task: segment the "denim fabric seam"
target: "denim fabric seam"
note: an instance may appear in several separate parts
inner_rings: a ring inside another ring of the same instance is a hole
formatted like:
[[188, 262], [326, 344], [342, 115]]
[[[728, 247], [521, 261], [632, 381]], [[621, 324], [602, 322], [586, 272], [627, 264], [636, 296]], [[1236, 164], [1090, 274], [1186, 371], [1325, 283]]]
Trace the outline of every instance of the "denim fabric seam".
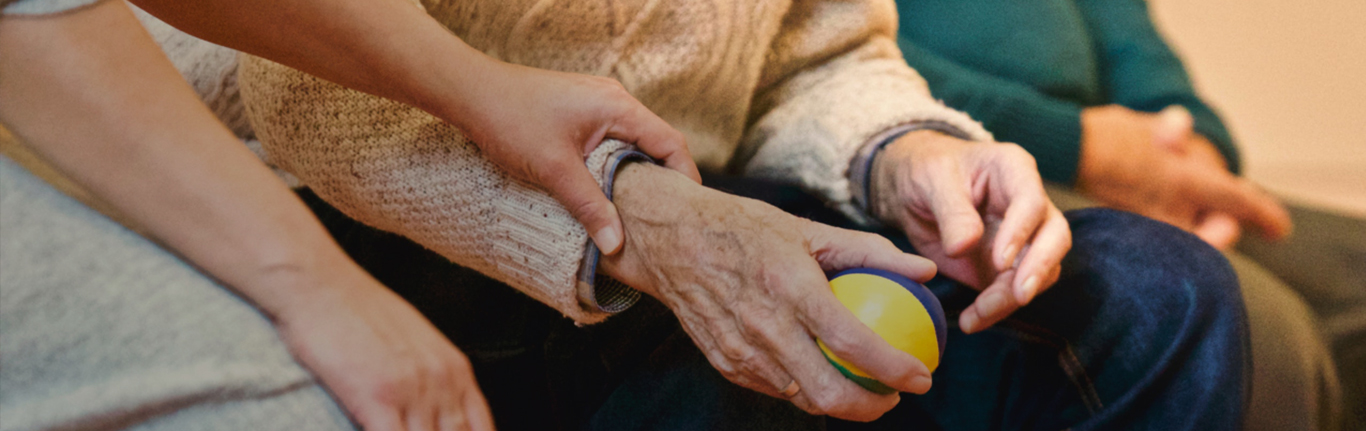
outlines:
[[1081, 362], [1076, 356], [1070, 342], [1053, 332], [1045, 328], [1025, 323], [1013, 318], [1008, 318], [987, 330], [1003, 333], [1022, 341], [1033, 342], [1046, 345], [1058, 351], [1058, 358], [1059, 366], [1072, 382], [1089, 413], [1093, 415], [1104, 409], [1104, 405], [1095, 389], [1094, 384]]

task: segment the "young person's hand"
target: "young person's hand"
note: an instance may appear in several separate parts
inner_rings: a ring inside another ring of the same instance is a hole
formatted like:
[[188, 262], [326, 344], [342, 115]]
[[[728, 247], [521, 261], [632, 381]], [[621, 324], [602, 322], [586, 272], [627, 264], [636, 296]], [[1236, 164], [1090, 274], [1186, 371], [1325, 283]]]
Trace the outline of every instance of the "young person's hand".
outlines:
[[981, 291], [975, 302], [960, 315], [960, 327], [969, 334], [989, 327], [1027, 303], [1058, 279], [1061, 261], [1072, 245], [1068, 222], [1046, 196], [1033, 157], [1015, 144], [964, 141], [938, 132], [925, 130], [908, 133], [887, 146], [875, 161], [872, 177], [872, 212], [879, 218], [902, 228], [918, 252], [934, 261], [945, 275]]
[[613, 79], [539, 69], [492, 61], [486, 76], [471, 76], [469, 80], [479, 83], [477, 92], [469, 94], [474, 105], [463, 114], [452, 118], [484, 152], [489, 159], [516, 178], [543, 187], [582, 224], [604, 254], [614, 254], [622, 245], [623, 233], [617, 209], [606, 197], [583, 164], [585, 157], [607, 138], [634, 144], [642, 151], [698, 183], [700, 176], [688, 150], [683, 135], [642, 105]]
[[1209, 141], [1193, 132], [1190, 114], [1180, 107], [1170, 108], [1158, 114], [1143, 113], [1112, 105], [1087, 109], [1082, 113], [1083, 139], [1077, 186], [1085, 194], [1109, 206], [1134, 212], [1169, 223], [1196, 234], [1216, 248], [1226, 248], [1236, 242], [1243, 226], [1254, 226], [1265, 236], [1274, 239], [1289, 235], [1291, 223], [1287, 212], [1275, 199], [1250, 182], [1229, 173], [1222, 157]]
[[249, 301], [271, 319], [297, 361], [314, 373], [364, 429], [390, 431], [493, 430], [489, 413], [464, 356], [413, 308], [378, 283], [348, 258], [302, 201], [212, 115], [139, 24], [123, 1], [106, 1], [67, 13], [22, 19], [0, 17], [0, 120], [38, 154], [143, 233]]
[[854, 267], [872, 267], [889, 270], [923, 282], [934, 275], [934, 263], [900, 251], [883, 237], [839, 229], [795, 217], [764, 203], [704, 188], [662, 168], [638, 163], [627, 165], [618, 175], [614, 197], [629, 233], [622, 253], [602, 259], [603, 272], [660, 300], [674, 312], [685, 330], [714, 367], [731, 382], [768, 395], [789, 400], [808, 413], [863, 421], [874, 420], [900, 402], [897, 394], [882, 395], [867, 391], [842, 376], [823, 356], [815, 339], [885, 384], [904, 392], [925, 393], [931, 386], [930, 372], [917, 358], [893, 348], [862, 323], [835, 298], [824, 272]]
[[468, 45], [409, 0], [206, 0], [191, 4], [178, 0], [133, 0], [149, 13], [195, 36], [292, 67], [343, 86], [416, 106], [460, 128], [496, 165], [518, 179], [545, 189], [581, 222], [600, 250], [609, 255], [619, 249], [623, 237], [619, 216], [584, 165], [585, 156], [607, 138], [634, 144], [646, 153], [696, 181], [701, 181], [682, 134], [644, 107], [617, 82], [607, 78], [538, 69], [499, 61]]
[[[295, 285], [288, 287], [312, 292], [308, 296], [272, 311], [278, 331], [297, 359], [318, 377], [362, 429], [380, 431], [424, 431], [453, 430], [492, 431], [494, 427], [489, 409], [476, 381], [468, 359], [410, 305], [359, 270], [349, 270], [331, 271], [336, 277], [332, 281], [316, 280], [312, 277], [287, 280]], [[324, 284], [306, 288], [300, 284]]]

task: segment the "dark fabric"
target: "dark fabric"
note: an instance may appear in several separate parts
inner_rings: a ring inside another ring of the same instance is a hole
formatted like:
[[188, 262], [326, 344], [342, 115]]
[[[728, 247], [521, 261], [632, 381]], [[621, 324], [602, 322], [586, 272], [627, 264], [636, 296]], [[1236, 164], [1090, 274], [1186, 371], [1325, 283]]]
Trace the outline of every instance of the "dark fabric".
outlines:
[[900, 45], [907, 62], [925, 77], [934, 96], [978, 119], [998, 140], [1017, 143], [1035, 155], [1044, 179], [1070, 184], [1075, 180], [1081, 139], [1080, 114], [1083, 107], [1117, 103], [1138, 111], [1157, 112], [1169, 105], [1184, 105], [1195, 117], [1195, 131], [1209, 139], [1226, 158], [1233, 173], [1240, 171], [1240, 159], [1232, 138], [1215, 111], [1197, 96], [1184, 67], [1153, 26], [1144, 0], [897, 0], [900, 17]]
[[1342, 384], [1346, 417], [1344, 429], [1366, 430], [1366, 220], [1290, 204], [1288, 208], [1297, 231], [1284, 242], [1270, 242], [1254, 235], [1245, 235], [1237, 246], [1237, 250], [1255, 261], [1295, 288], [1318, 316], [1324, 333], [1331, 346]]
[[[925, 396], [904, 395], [902, 404], [878, 422], [863, 425], [831, 420], [834, 429], [1237, 429], [1242, 412], [1248, 366], [1246, 323], [1236, 281], [1223, 257], [1194, 238], [1164, 224], [1108, 209], [1068, 213], [1077, 234], [1061, 283], [997, 328], [969, 337], [952, 326], [943, 364], [935, 374], [935, 388]], [[649, 297], [603, 324], [581, 328], [544, 306], [492, 280], [452, 264], [407, 240], [357, 224], [305, 191], [299, 193], [356, 261], [420, 309], [469, 356], [501, 430], [534, 429], [818, 430], [828, 427], [824, 419], [804, 414], [785, 401], [754, 393], [730, 383], [713, 370], [667, 309]], [[709, 176], [703, 180], [712, 187], [769, 202], [794, 214], [835, 225], [852, 226], [851, 222], [799, 189], [754, 180]], [[951, 325], [976, 292], [941, 277], [929, 284], [949, 310]], [[902, 248], [909, 248], [902, 236], [887, 232]]]

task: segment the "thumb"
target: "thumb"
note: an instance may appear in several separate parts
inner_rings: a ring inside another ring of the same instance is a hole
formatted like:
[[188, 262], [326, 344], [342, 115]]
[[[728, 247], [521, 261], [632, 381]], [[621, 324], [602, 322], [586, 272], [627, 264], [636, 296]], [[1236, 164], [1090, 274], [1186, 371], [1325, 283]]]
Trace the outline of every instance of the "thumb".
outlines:
[[638, 104], [630, 113], [618, 119], [607, 132], [605, 138], [616, 139], [634, 144], [643, 152], [653, 158], [662, 161], [665, 167], [680, 172], [697, 183], [701, 182], [700, 173], [691, 155], [683, 134], [643, 106]]
[[559, 180], [545, 182], [550, 194], [567, 209], [576, 220], [583, 225], [601, 252], [607, 255], [615, 254], [621, 247], [624, 238], [622, 226], [618, 212], [613, 203], [608, 199], [590, 173], [580, 164], [564, 169], [559, 169], [560, 175], [550, 176]]
[[834, 271], [862, 267], [876, 268], [894, 272], [923, 283], [933, 278], [938, 269], [934, 262], [923, 257], [901, 251], [888, 239], [879, 235], [870, 233], [851, 231], [810, 222], [807, 224], [815, 229], [808, 237], [812, 250], [823, 270]]
[[1180, 152], [1183, 143], [1187, 142], [1193, 133], [1193, 118], [1188, 110], [1182, 105], [1171, 105], [1156, 114], [1152, 132], [1154, 145], [1169, 151]]

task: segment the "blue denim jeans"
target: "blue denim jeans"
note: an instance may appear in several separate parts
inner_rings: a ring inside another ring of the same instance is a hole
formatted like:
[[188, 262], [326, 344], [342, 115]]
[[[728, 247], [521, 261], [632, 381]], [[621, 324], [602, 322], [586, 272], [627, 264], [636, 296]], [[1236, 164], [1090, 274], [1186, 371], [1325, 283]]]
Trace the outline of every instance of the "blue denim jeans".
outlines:
[[[599, 325], [581, 328], [542, 305], [501, 284], [453, 264], [405, 239], [361, 226], [303, 190], [301, 194], [355, 260], [422, 311], [469, 356], [500, 429], [822, 430], [1136, 429], [1211, 430], [1240, 428], [1250, 372], [1246, 318], [1236, 278], [1222, 256], [1199, 240], [1168, 225], [1123, 212], [1099, 209], [1067, 213], [1075, 237], [1059, 282], [1009, 319], [984, 332], [967, 336], [956, 328], [956, 315], [974, 299], [976, 291], [941, 277], [928, 283], [949, 312], [950, 336], [932, 391], [922, 396], [906, 394], [898, 407], [874, 423], [851, 423], [807, 415], [786, 402], [749, 391], [725, 380], [708, 363], [665, 307], [649, 299]], [[732, 193], [763, 200], [798, 215], [829, 224], [852, 227], [849, 221], [796, 188], [747, 179], [707, 177], [706, 184]], [[883, 233], [909, 251], [903, 236], [890, 230]]]

